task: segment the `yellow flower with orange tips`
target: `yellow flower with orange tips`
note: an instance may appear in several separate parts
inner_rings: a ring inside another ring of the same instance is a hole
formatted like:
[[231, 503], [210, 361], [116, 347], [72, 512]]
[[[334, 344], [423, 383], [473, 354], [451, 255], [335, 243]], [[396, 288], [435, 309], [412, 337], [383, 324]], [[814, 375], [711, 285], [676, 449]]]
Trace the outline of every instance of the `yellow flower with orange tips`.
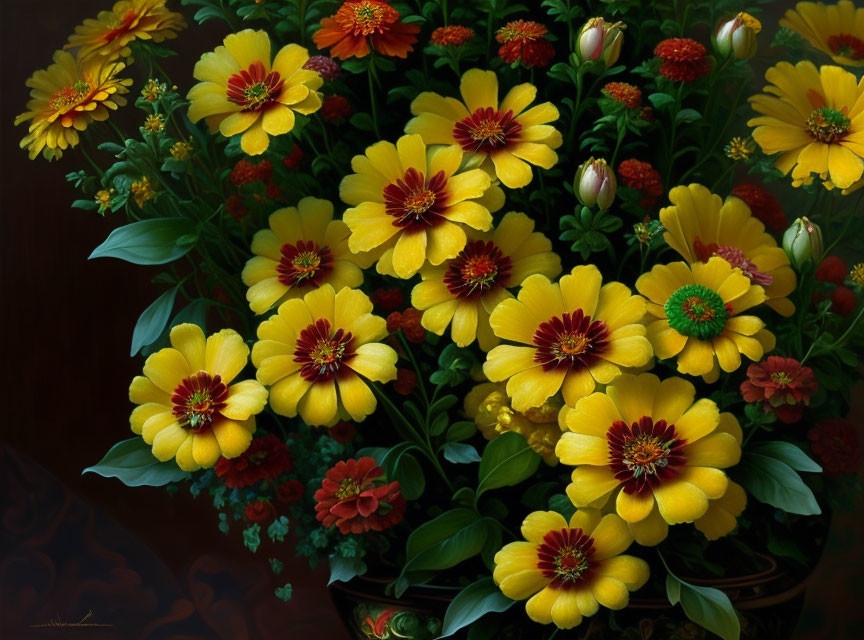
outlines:
[[400, 137], [396, 144], [381, 140], [367, 148], [364, 155], [357, 155], [351, 160], [354, 173], [344, 177], [339, 187], [341, 200], [352, 206], [344, 213], [343, 219], [350, 229], [349, 248], [356, 253], [374, 251], [380, 255], [377, 272], [406, 279], [414, 275], [427, 261], [434, 266], [454, 257], [465, 247], [467, 239], [465, 227], [486, 231], [492, 226], [491, 212], [503, 207], [504, 195], [500, 188], [492, 186], [490, 176], [480, 169], [460, 170], [463, 158], [462, 149], [456, 145], [427, 149], [420, 136], [409, 135]]
[[484, 382], [477, 385], [466, 394], [463, 405], [466, 414], [474, 421], [477, 428], [486, 440], [492, 440], [507, 431], [513, 431], [523, 436], [530, 447], [541, 456], [546, 464], [552, 466], [558, 463], [555, 447], [561, 435], [561, 430], [558, 425], [558, 415], [562, 405], [557, 401], [549, 400], [539, 407], [530, 409], [523, 413], [516, 412], [512, 409], [504, 384]]
[[637, 541], [645, 545], [655, 545], [666, 537], [669, 524], [691, 523], [705, 516], [711, 500], [720, 500], [727, 490], [728, 480], [722, 469], [738, 463], [741, 453], [739, 442], [729, 431], [740, 428], [731, 413], [720, 414], [716, 404], [708, 399], [695, 400], [695, 386], [678, 377], [661, 381], [656, 375], [646, 374], [623, 374], [607, 386], [604, 392], [596, 392], [578, 401], [565, 418], [569, 431], [562, 435], [555, 451], [562, 463], [575, 466], [567, 493], [575, 507], [602, 507], [613, 499], [616, 513], [628, 523]]
[[296, 44], [289, 44], [282, 48], [271, 61], [271, 42], [266, 32], [247, 29], [237, 33], [228, 35], [214, 51], [205, 53], [195, 66], [193, 74], [199, 82], [189, 92], [189, 118], [193, 123], [205, 119], [212, 132], [218, 131], [226, 137], [242, 134], [241, 147], [248, 155], [259, 155], [269, 147], [269, 136], [283, 135], [291, 131], [295, 123], [295, 112], [306, 116], [321, 108], [321, 96], [316, 90], [324, 83], [316, 71], [302, 69], [309, 57], [306, 49]]
[[792, 316], [796, 307], [787, 297], [796, 287], [796, 276], [783, 249], [777, 246], [776, 240], [765, 231], [764, 224], [752, 215], [750, 209], [742, 199], [732, 196], [723, 201], [702, 185], [692, 184], [673, 188], [668, 195], [672, 205], [660, 210], [660, 222], [665, 229], [664, 238], [668, 245], [680, 254], [689, 264], [704, 263], [712, 256], [719, 256], [741, 271], [750, 281], [763, 287], [766, 297], [765, 304], [785, 317]]
[[270, 405], [276, 413], [290, 417], [298, 415], [308, 424], [331, 426], [340, 420], [362, 421], [376, 409], [376, 398], [366, 381], [387, 382], [396, 378], [397, 353], [391, 347], [378, 342], [388, 335], [385, 320], [371, 313], [374, 305], [362, 291], [345, 287], [336, 293], [332, 284], [324, 284], [301, 297], [290, 299], [279, 305], [278, 312], [258, 326], [258, 341], [253, 345], [252, 360], [257, 369], [257, 380], [270, 387]]
[[490, 324], [496, 336], [520, 345], [499, 345], [489, 352], [482, 370], [491, 382], [507, 381], [506, 389], [515, 410], [521, 412], [541, 405], [560, 390], [566, 404], [571, 405], [594, 390], [596, 383], [608, 384], [621, 373], [621, 367], [642, 367], [652, 359], [652, 351], [642, 320], [646, 309], [644, 299], [619, 282], [602, 283], [601, 273], [594, 264], [576, 267], [554, 284], [542, 275], [532, 275], [523, 282], [517, 298], [504, 299], [490, 315]]
[[812, 183], [814, 173], [823, 181], [825, 187], [846, 189], [861, 178], [864, 171], [864, 118], [860, 117], [864, 110], [864, 78], [860, 82], [855, 75], [837, 66], [823, 66], [818, 70], [810, 61], [802, 61], [794, 65], [782, 61], [766, 71], [765, 78], [770, 84], [764, 88], [765, 93], [752, 96], [749, 100], [753, 109], [763, 115], [748, 120], [748, 126], [755, 127], [752, 136], [766, 154], [779, 154], [774, 164], [785, 175], [791, 171], [793, 187]]
[[834, 5], [827, 5], [821, 2], [798, 2], [793, 9], [789, 9], [780, 20], [780, 25], [793, 31], [804, 38], [815, 48], [831, 57], [836, 63], [846, 66], [864, 66], [864, 8], [858, 8], [849, 0], [841, 0]]
[[250, 445], [255, 427], [254, 416], [263, 410], [268, 396], [266, 389], [253, 379], [232, 383], [248, 362], [249, 348], [239, 334], [232, 330], [225, 329], [206, 338], [201, 328], [193, 324], [182, 324], [173, 327], [170, 333], [171, 347], [164, 348], [148, 357], [143, 368], [143, 376], [134, 377], [129, 390], [130, 400], [138, 405], [129, 417], [132, 431], [141, 435], [157, 459], [164, 461], [174, 458], [181, 469], [189, 471], [213, 466], [220, 457], [233, 458], [243, 453]]
[[280, 209], [269, 216], [269, 228], [258, 231], [252, 239], [251, 250], [255, 256], [248, 261], [242, 273], [243, 283], [248, 286], [247, 297], [251, 310], [259, 315], [286, 299], [302, 297], [311, 290], [328, 283], [338, 292], [345, 287], [356, 287], [363, 283], [363, 268], [369, 267], [373, 260], [370, 256], [351, 253], [348, 248], [349, 229], [342, 220], [333, 220], [334, 209], [331, 202], [313, 197], [307, 197], [300, 200], [297, 206]]
[[132, 79], [121, 79], [116, 76], [126, 67], [122, 62], [93, 59], [78, 61], [69, 53], [57, 50], [54, 55], [54, 63], [44, 70], [37, 70], [25, 83], [31, 90], [26, 112], [16, 117], [15, 125], [30, 121], [28, 133], [21, 141], [20, 147], [28, 149], [30, 159], [35, 159], [40, 152], [48, 160], [61, 158], [63, 150], [76, 146], [79, 141], [79, 131], [84, 131], [92, 121], [105, 121], [109, 116], [109, 110], [114, 110], [126, 104], [125, 94], [132, 83]]
[[412, 306], [423, 311], [421, 324], [428, 330], [441, 336], [450, 325], [453, 342], [460, 347], [466, 347], [477, 340], [481, 349], [488, 351], [501, 341], [493, 334], [489, 321], [489, 315], [501, 300], [514, 297], [506, 288], [518, 285], [528, 276], [539, 273], [551, 279], [561, 272], [561, 258], [553, 252], [550, 240], [541, 233], [534, 231], [534, 221], [522, 212], [508, 212], [494, 230], [484, 233], [467, 230], [468, 242], [456, 257], [437, 266], [426, 265], [419, 271], [423, 281], [415, 286], [411, 294]]
[[131, 53], [128, 44], [137, 39], [159, 43], [176, 37], [178, 32], [187, 26], [182, 14], [171, 11], [165, 6], [167, 0], [122, 0], [116, 2], [111, 10], [98, 12], [96, 19], [87, 19], [75, 29], [64, 49], [79, 48], [78, 58], [98, 56], [111, 60], [121, 57], [129, 57]]
[[494, 72], [472, 69], [462, 75], [460, 86], [462, 101], [429, 92], [422, 93], [411, 103], [411, 112], [415, 116], [405, 127], [406, 133], [420, 135], [426, 144], [459, 144], [465, 153], [470, 167], [480, 166], [510, 189], [525, 187], [532, 179], [532, 164], [548, 170], [557, 163], [558, 157], [554, 150], [562, 145], [561, 133], [550, 124], [558, 119], [559, 113], [555, 106], [548, 102], [528, 108], [536, 98], [537, 88], [529, 82], [513, 87], [499, 103], [498, 79]]
[[516, 600], [528, 599], [525, 606], [527, 614], [533, 621], [543, 624], [552, 623], [562, 629], [570, 629], [580, 624], [584, 618], [595, 615], [601, 606], [614, 610], [623, 609], [629, 604], [629, 592], [638, 590], [647, 582], [650, 572], [648, 564], [642, 559], [623, 554], [634, 540], [624, 521], [615, 514], [602, 515], [597, 509], [580, 509], [568, 521], [557, 512], [539, 511], [531, 513], [522, 523], [521, 532], [526, 540], [508, 543], [494, 556], [495, 568], [492, 577], [506, 597]]
[[647, 311], [657, 319], [647, 323], [648, 336], [658, 359], [667, 359], [677, 355], [677, 368], [680, 373], [702, 377], [708, 383], [718, 380], [720, 370], [731, 372], [741, 367], [741, 354], [756, 362], [775, 347], [775, 336], [764, 328], [765, 323], [756, 316], [739, 314], [766, 301], [765, 291], [719, 256], [712, 256], [707, 262], [690, 265], [682, 262], [654, 266], [651, 271], [640, 276], [636, 283], [637, 290], [649, 300]]

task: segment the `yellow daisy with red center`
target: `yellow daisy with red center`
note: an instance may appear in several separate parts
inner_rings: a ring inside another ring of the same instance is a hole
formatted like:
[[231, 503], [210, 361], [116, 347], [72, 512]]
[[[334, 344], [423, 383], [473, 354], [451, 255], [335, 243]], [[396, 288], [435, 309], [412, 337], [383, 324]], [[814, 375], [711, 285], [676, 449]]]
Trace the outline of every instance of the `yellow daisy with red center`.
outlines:
[[[562, 434], [555, 451], [562, 463], [576, 466], [566, 492], [575, 506], [603, 507], [612, 499], [618, 515], [628, 523], [637, 541], [644, 545], [655, 545], [666, 537], [669, 524], [690, 523], [707, 516], [710, 501], [721, 501], [730, 483], [722, 469], [737, 464], [740, 458], [740, 427], [731, 413], [721, 414], [713, 401], [706, 399], [695, 400], [695, 386], [679, 377], [661, 381], [655, 374], [623, 374], [606, 387], [605, 391], [592, 394], [578, 401], [566, 415], [567, 433]], [[723, 529], [721, 510], [729, 512], [733, 505], [719, 502], [701, 527], [712, 534]]]
[[426, 329], [441, 336], [449, 325], [453, 342], [460, 347], [465, 347], [477, 340], [481, 349], [488, 351], [500, 342], [489, 324], [489, 315], [501, 300], [513, 297], [507, 289], [520, 283], [528, 276], [539, 273], [551, 279], [561, 272], [561, 258], [553, 252], [550, 240], [541, 233], [534, 231], [534, 221], [522, 212], [508, 212], [495, 229], [486, 233], [467, 231], [468, 242], [456, 257], [437, 266], [426, 265], [420, 272], [423, 281], [412, 289], [412, 305], [423, 312], [421, 323]]
[[371, 313], [373, 306], [368, 297], [359, 290], [344, 287], [337, 293], [331, 284], [324, 284], [301, 297], [290, 299], [279, 305], [278, 312], [257, 327], [258, 341], [253, 345], [252, 360], [257, 370], [257, 380], [270, 387], [270, 405], [276, 413], [290, 417], [298, 415], [311, 426], [332, 426], [340, 420], [362, 421], [376, 409], [377, 401], [367, 382], [387, 382], [396, 379], [397, 353], [389, 346], [380, 343], [388, 334], [385, 320]]
[[406, 279], [416, 274], [426, 262], [437, 265], [456, 257], [467, 243], [466, 227], [486, 232], [492, 225], [492, 212], [503, 206], [504, 196], [500, 188], [492, 186], [490, 176], [480, 169], [460, 170], [464, 152], [456, 145], [428, 149], [419, 135], [407, 135], [400, 137], [396, 144], [381, 140], [367, 148], [365, 154], [352, 158], [353, 174], [346, 176], [340, 184], [340, 198], [352, 207], [345, 212], [343, 219], [350, 229], [349, 248], [356, 253], [374, 251], [381, 256], [377, 265], [377, 272]]
[[258, 231], [253, 238], [251, 250], [255, 256], [248, 261], [242, 273], [243, 283], [248, 286], [247, 297], [251, 310], [260, 315], [284, 300], [301, 297], [314, 288], [330, 283], [337, 292], [345, 287], [356, 287], [363, 283], [363, 269], [371, 265], [372, 257], [361, 254], [352, 254], [348, 248], [349, 229], [342, 220], [333, 220], [334, 207], [329, 201], [312, 197], [307, 197], [300, 200], [297, 206], [280, 209], [269, 217], [269, 228]]
[[193, 123], [205, 118], [212, 132], [219, 131], [226, 137], [242, 134], [241, 147], [248, 155], [259, 155], [269, 147], [269, 136], [283, 135], [291, 131], [295, 123], [295, 112], [305, 115], [318, 111], [322, 104], [320, 94], [316, 91], [324, 82], [317, 72], [302, 68], [309, 58], [307, 49], [295, 44], [289, 44], [279, 50], [271, 63], [271, 42], [266, 32], [248, 29], [228, 35], [214, 51], [205, 53], [195, 66], [193, 74], [199, 82], [189, 91], [188, 98], [190, 102], [188, 116]]
[[182, 15], [167, 9], [165, 0], [122, 0], [116, 2], [111, 10], [98, 12], [96, 19], [88, 19], [76, 28], [64, 49], [79, 48], [78, 56], [82, 58], [95, 55], [104, 57], [108, 60], [130, 56], [131, 51], [128, 45], [134, 40], [139, 39], [159, 43], [165, 40], [176, 38], [178, 32], [187, 26]]
[[548, 102], [529, 108], [537, 93], [536, 87], [528, 83], [514, 86], [499, 103], [498, 78], [494, 72], [472, 69], [462, 75], [460, 86], [461, 101], [429, 92], [422, 93], [411, 103], [411, 112], [415, 117], [406, 124], [405, 133], [420, 135], [426, 144], [458, 144], [466, 154], [469, 166], [480, 166], [508, 188], [519, 188], [531, 183], [533, 164], [547, 170], [556, 164], [558, 157], [554, 150], [562, 145], [562, 135], [550, 124], [559, 118], [557, 107]]
[[201, 328], [193, 324], [183, 324], [173, 327], [170, 333], [171, 347], [164, 348], [148, 357], [143, 368], [143, 376], [134, 377], [129, 390], [130, 400], [138, 405], [129, 417], [132, 431], [141, 435], [157, 459], [164, 461], [174, 458], [181, 469], [189, 471], [213, 466], [220, 457], [236, 458], [249, 447], [255, 427], [254, 416], [263, 410], [268, 398], [267, 390], [254, 379], [232, 383], [249, 361], [249, 348], [237, 332], [225, 329], [206, 338]]
[[648, 564], [642, 559], [623, 554], [632, 543], [633, 538], [623, 520], [615, 514], [602, 515], [597, 509], [580, 509], [568, 521], [557, 512], [539, 511], [532, 513], [523, 521], [521, 532], [526, 540], [508, 543], [495, 556], [494, 580], [505, 596], [515, 600], [528, 599], [525, 606], [527, 614], [533, 621], [543, 624], [552, 623], [562, 629], [570, 629], [580, 624], [584, 618], [596, 614], [601, 606], [614, 610], [624, 609], [629, 601], [629, 593], [642, 587], [648, 580], [650, 573]]
[[742, 354], [757, 362], [775, 346], [775, 336], [764, 328], [765, 323], [758, 317], [741, 313], [764, 302], [766, 298], [765, 290], [720, 256], [712, 256], [707, 261], [688, 265], [682, 262], [654, 266], [651, 271], [640, 276], [636, 283], [637, 290], [649, 300], [647, 310], [655, 319], [647, 324], [648, 335], [657, 358], [666, 359], [677, 355], [677, 368], [680, 373], [703, 377], [710, 384], [718, 379], [720, 371], [731, 372], [740, 367]]
[[723, 201], [702, 185], [692, 184], [673, 188], [668, 195], [672, 205], [660, 210], [660, 221], [665, 229], [664, 238], [669, 246], [679, 253], [690, 264], [703, 263], [713, 256], [723, 257], [732, 267], [736, 267], [753, 283], [763, 287], [766, 297], [765, 304], [787, 318], [795, 312], [794, 304], [787, 297], [796, 287], [796, 276], [783, 249], [777, 246], [776, 240], [766, 232], [764, 224], [754, 217], [745, 201], [733, 196]]
[[125, 105], [127, 99], [122, 95], [127, 93], [132, 80], [116, 77], [125, 67], [125, 63], [97, 58], [78, 60], [66, 51], [57, 51], [54, 55], [54, 63], [44, 70], [37, 70], [25, 83], [31, 90], [26, 112], [16, 116], [15, 125], [30, 121], [28, 133], [20, 142], [20, 146], [28, 150], [30, 159], [34, 159], [41, 152], [46, 159], [59, 159], [65, 149], [76, 146], [79, 141], [79, 131], [84, 131], [92, 121], [105, 121], [109, 116], [109, 111]]
[[793, 9], [789, 9], [780, 20], [780, 25], [790, 29], [806, 39], [813, 47], [830, 56], [836, 63], [846, 66], [864, 66], [864, 8], [858, 8], [849, 0], [841, 0], [834, 5], [827, 5], [821, 2], [798, 2]]
[[520, 345], [499, 345], [489, 352], [482, 370], [491, 382], [507, 381], [506, 388], [514, 409], [521, 412], [541, 405], [560, 390], [566, 403], [571, 406], [594, 390], [596, 383], [608, 384], [621, 373], [621, 367], [641, 367], [650, 363], [653, 353], [642, 321], [646, 308], [644, 299], [619, 282], [602, 283], [602, 275], [594, 264], [576, 267], [554, 284], [543, 275], [532, 275], [524, 281], [516, 299], [510, 298], [499, 303], [490, 316], [490, 324], [496, 336]]

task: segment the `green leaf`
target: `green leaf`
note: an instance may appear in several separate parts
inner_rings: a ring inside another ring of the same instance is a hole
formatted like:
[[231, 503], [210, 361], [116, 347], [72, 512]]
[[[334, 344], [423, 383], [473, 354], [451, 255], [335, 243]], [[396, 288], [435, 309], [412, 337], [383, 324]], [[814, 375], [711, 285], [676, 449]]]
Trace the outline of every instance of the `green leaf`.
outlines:
[[282, 587], [276, 588], [274, 592], [277, 598], [278, 598], [284, 602], [286, 602], [290, 600], [293, 594], [293, 589], [291, 584], [287, 583]]
[[736, 470], [740, 481], [750, 494], [760, 501], [790, 513], [805, 515], [819, 515], [821, 510], [812, 492], [793, 469], [785, 463], [770, 457], [756, 453], [746, 452]]
[[740, 636], [740, 621], [727, 595], [718, 589], [696, 586], [682, 581], [669, 572], [666, 579], [667, 597], [672, 605], [680, 603], [685, 613], [690, 620], [726, 640], [738, 640]]
[[655, 108], [660, 109], [665, 105], [670, 104], [675, 102], [675, 98], [669, 94], [663, 93], [653, 93], [648, 96], [649, 100]]
[[512, 432], [502, 434], [487, 444], [484, 450], [480, 464], [478, 474], [477, 498], [486, 491], [505, 486], [515, 485], [534, 474], [539, 466], [540, 456], [530, 448], [525, 439], [519, 434]]
[[480, 580], [466, 587], [459, 592], [448, 607], [444, 618], [442, 632], [440, 638], [447, 637], [468, 626], [489, 612], [504, 612], [516, 602], [503, 595], [490, 576]]
[[415, 457], [409, 453], [402, 453], [397, 459], [393, 466], [391, 473], [387, 475], [388, 480], [398, 480], [400, 483], [400, 490], [405, 499], [411, 501], [418, 499], [423, 493], [425, 489], [425, 477], [419, 463]]
[[175, 298], [180, 285], [178, 284], [162, 294], [141, 313], [133, 331], [130, 356], [135, 356], [141, 348], [152, 343], [158, 339], [166, 325], [172, 312]]
[[271, 541], [276, 542], [284, 542], [285, 538], [289, 532], [290, 528], [290, 524], [288, 518], [283, 515], [273, 521], [269, 526], [267, 530], [267, 534]]
[[99, 207], [95, 200], [87, 199], [76, 199], [71, 205], [72, 208], [76, 208], [84, 210], [97, 210]]
[[790, 443], [781, 441], [773, 441], [769, 442], [765, 442], [749, 447], [750, 452], [762, 455], [781, 461], [797, 471], [805, 472], [820, 473], [823, 469], [800, 449], [800, 448]]
[[91, 253], [89, 259], [104, 257], [114, 257], [134, 264], [145, 265], [163, 264], [174, 261], [189, 252], [193, 245], [186, 243], [182, 246], [178, 246], [178, 239], [195, 233], [196, 227], [193, 221], [183, 218], [158, 218], [135, 222], [118, 228], [111, 232], [106, 240]]
[[242, 534], [244, 547], [245, 546], [254, 553], [256, 552], [260, 545], [260, 534], [261, 528], [259, 524], [256, 523], [243, 530]]
[[693, 109], [684, 109], [678, 112], [675, 117], [675, 122], [681, 122], [688, 123], [693, 122], [702, 118], [702, 115], [697, 111]]
[[447, 431], [446, 439], [451, 442], [464, 440], [473, 436], [477, 430], [474, 422], [466, 421], [460, 421], [451, 425]]
[[347, 582], [359, 575], [364, 575], [368, 569], [361, 558], [347, 558], [340, 555], [330, 555], [329, 557], [330, 571], [331, 569], [328, 585], [334, 582]]
[[451, 442], [447, 442], [443, 447], [443, 457], [450, 462], [458, 464], [464, 464], [478, 462], [482, 459], [477, 451], [472, 445], [463, 443]]
[[362, 131], [372, 131], [374, 127], [374, 123], [372, 117], [367, 113], [361, 112], [353, 115], [349, 121], [352, 126]]
[[162, 462], [153, 456], [151, 448], [141, 437], [134, 437], [115, 444], [106, 454], [98, 464], [86, 468], [82, 473], [92, 472], [105, 477], [115, 477], [128, 486], [161, 486], [188, 478], [189, 474], [181, 470], [173, 460]]

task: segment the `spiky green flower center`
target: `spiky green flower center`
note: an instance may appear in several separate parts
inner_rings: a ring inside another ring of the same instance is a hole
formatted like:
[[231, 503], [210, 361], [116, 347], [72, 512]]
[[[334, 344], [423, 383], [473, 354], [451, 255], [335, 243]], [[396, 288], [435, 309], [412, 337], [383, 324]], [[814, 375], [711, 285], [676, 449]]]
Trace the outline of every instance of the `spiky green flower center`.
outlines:
[[702, 285], [692, 284], [680, 288], [671, 295], [665, 304], [666, 317], [671, 327], [682, 335], [703, 340], [710, 340], [722, 332], [730, 315], [730, 311], [717, 293]]
[[827, 107], [821, 107], [812, 112], [807, 121], [807, 127], [809, 132], [814, 139], [824, 143], [832, 143], [837, 142], [848, 132], [850, 124], [850, 120], [843, 112]]

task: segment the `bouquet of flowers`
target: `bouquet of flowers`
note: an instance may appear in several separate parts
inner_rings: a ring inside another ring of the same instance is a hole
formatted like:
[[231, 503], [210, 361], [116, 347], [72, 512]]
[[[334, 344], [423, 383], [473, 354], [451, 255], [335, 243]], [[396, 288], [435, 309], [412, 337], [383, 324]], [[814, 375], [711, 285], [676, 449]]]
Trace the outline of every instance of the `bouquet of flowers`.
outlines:
[[[782, 16], [766, 0], [599, 0], [587, 1], [181, 0], [190, 22], [163, 0], [123, 0], [77, 27], [49, 66], [32, 74], [22, 144], [32, 159], [75, 155], [82, 167], [67, 176], [82, 195], [72, 206], [116, 218], [117, 226], [91, 256], [155, 267], [153, 282], [165, 290], [143, 310], [132, 332], [131, 355], [143, 357], [143, 369], [129, 384], [131, 433], [88, 470], [124, 482], [209, 495], [221, 530], [239, 529], [250, 552], [263, 548], [276, 575], [293, 554], [329, 563], [335, 598], [353, 592], [348, 618], [361, 638], [546, 637], [582, 624], [587, 638], [704, 637], [781, 637], [789, 616], [759, 614], [760, 596], [779, 604], [797, 596], [826, 536], [828, 516], [856, 486], [858, 443], [847, 413], [864, 340], [861, 193], [864, 167], [864, 8], [801, 1]], [[178, 78], [162, 68], [172, 39], [205, 21], [222, 21], [225, 39]], [[426, 593], [436, 593], [439, 610], [422, 615], [408, 603]], [[378, 605], [363, 601], [364, 585], [386, 585]], [[291, 598], [290, 577], [275, 595]], [[747, 571], [765, 581], [734, 582]]]

